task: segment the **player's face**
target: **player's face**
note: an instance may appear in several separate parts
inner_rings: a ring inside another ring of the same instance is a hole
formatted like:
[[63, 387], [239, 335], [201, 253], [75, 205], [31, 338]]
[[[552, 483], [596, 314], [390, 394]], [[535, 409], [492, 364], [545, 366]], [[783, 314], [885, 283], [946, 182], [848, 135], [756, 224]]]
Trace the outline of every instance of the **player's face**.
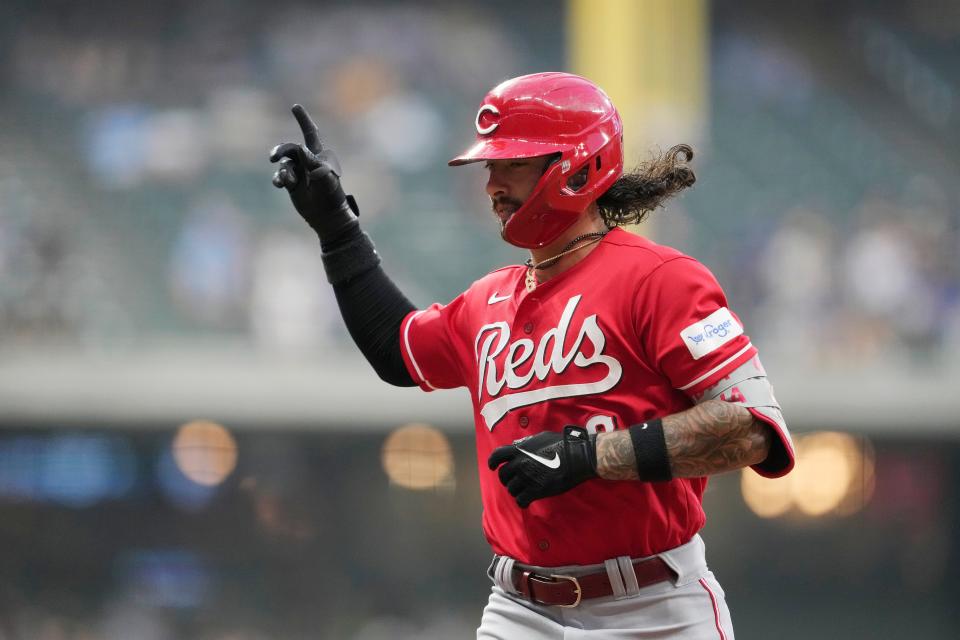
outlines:
[[503, 226], [529, 196], [547, 167], [549, 156], [530, 158], [486, 161], [485, 167], [489, 173], [486, 190], [491, 200], [493, 212]]

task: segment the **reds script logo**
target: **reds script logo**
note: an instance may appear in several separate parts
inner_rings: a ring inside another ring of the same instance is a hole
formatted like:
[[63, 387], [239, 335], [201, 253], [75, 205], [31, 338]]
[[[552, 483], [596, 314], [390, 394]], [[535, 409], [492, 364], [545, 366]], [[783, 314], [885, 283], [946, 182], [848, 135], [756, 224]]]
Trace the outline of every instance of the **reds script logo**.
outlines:
[[[507, 322], [495, 322], [481, 327], [474, 342], [479, 372], [478, 397], [482, 399], [484, 390], [492, 399], [482, 405], [481, 413], [490, 431], [510, 410], [554, 399], [595, 394], [611, 390], [619, 381], [622, 374], [621, 364], [614, 358], [603, 354], [605, 336], [599, 327], [596, 314], [586, 317], [572, 342], [568, 344], [571, 320], [582, 295], [575, 295], [568, 301], [557, 326], [545, 332], [537, 345], [532, 339], [522, 337], [510, 343], [510, 328]], [[540, 387], [498, 397], [505, 387], [510, 390], [523, 389], [535, 379], [541, 382], [552, 372], [558, 376], [564, 373], [571, 364], [584, 369], [596, 364], [604, 365], [606, 370], [598, 381]], [[496, 359], [505, 353], [501, 372]], [[525, 364], [529, 367], [522, 373]]]

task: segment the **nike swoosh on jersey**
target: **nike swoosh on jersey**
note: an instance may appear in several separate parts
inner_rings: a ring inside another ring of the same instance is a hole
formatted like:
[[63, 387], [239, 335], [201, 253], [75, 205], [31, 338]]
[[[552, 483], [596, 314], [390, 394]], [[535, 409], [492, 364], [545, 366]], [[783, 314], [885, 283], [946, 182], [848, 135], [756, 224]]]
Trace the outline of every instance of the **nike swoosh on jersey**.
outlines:
[[549, 468], [556, 469], [560, 466], [560, 461], [559, 456], [555, 451], [553, 459], [546, 458], [525, 450], [519, 447], [517, 447], [520, 452]]
[[488, 300], [488, 305], [492, 305], [509, 299], [512, 297], [510, 295], [498, 296], [495, 291]]

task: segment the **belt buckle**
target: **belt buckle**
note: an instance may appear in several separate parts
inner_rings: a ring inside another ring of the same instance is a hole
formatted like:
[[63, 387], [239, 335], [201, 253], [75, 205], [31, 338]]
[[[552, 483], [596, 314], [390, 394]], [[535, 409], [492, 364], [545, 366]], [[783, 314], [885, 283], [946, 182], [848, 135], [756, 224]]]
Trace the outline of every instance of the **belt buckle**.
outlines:
[[560, 604], [554, 605], [563, 608], [574, 608], [578, 606], [582, 599], [582, 590], [577, 578], [573, 576], [555, 574], [551, 574], [550, 577], [556, 580], [567, 580], [572, 582], [575, 590], [576, 598], [572, 604]]

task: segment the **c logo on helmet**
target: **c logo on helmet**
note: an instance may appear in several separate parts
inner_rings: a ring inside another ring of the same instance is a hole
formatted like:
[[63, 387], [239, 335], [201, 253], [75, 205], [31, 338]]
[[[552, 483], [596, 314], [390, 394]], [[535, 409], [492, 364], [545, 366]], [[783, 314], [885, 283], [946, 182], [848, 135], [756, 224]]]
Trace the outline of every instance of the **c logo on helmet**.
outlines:
[[495, 121], [486, 127], [481, 126], [481, 118], [484, 112], [488, 112], [495, 116], [499, 116], [499, 110], [493, 105], [483, 104], [478, 111], [475, 122], [478, 133], [484, 135], [491, 133], [499, 126], [499, 122]]

